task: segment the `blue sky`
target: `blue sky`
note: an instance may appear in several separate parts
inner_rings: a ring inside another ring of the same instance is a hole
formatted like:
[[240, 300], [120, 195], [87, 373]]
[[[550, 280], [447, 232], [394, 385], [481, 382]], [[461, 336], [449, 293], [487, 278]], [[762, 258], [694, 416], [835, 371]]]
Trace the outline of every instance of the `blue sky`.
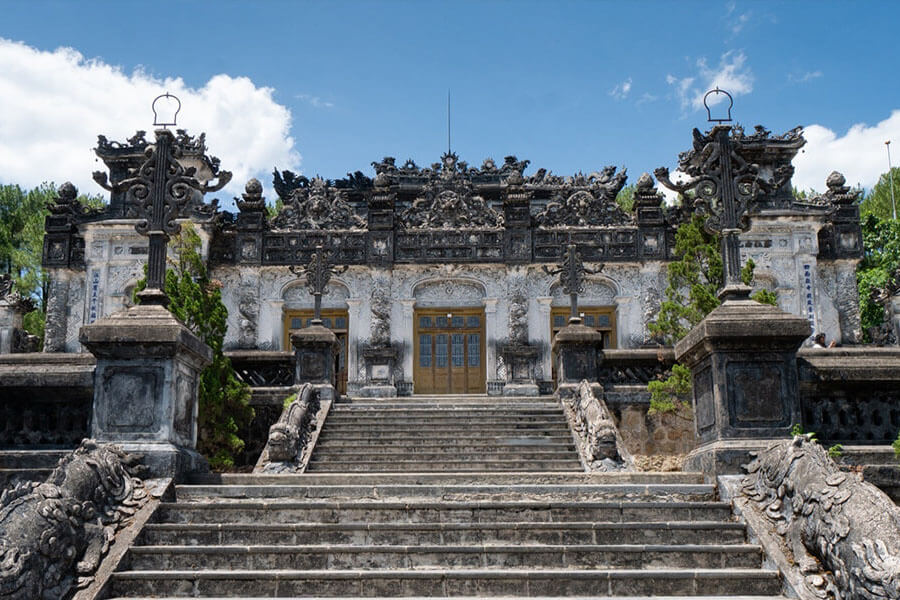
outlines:
[[54, 2], [4, 1], [0, 35], [0, 181], [32, 185], [43, 180], [72, 180], [91, 193], [90, 170], [96, 167], [89, 151], [99, 132], [121, 139], [135, 129], [152, 129], [149, 103], [155, 93], [171, 88], [185, 101], [178, 123], [193, 132], [206, 129], [210, 151], [235, 171], [235, 183], [225, 191], [236, 194], [250, 175], [260, 177], [272, 197], [270, 171], [274, 165], [333, 178], [358, 169], [371, 174], [370, 163], [388, 154], [424, 165], [437, 161], [447, 144], [447, 89], [452, 91], [452, 148], [471, 165], [513, 154], [560, 174], [594, 171], [607, 164], [627, 166], [630, 181], [660, 165], [675, 166], [678, 152], [689, 148], [693, 126], [706, 127], [706, 115], [695, 99], [716, 82], [735, 93], [734, 118], [748, 127], [760, 123], [777, 133], [805, 124], [810, 145], [797, 163], [799, 187], [819, 186], [832, 168], [843, 171], [850, 182], [871, 186], [888, 165], [883, 141], [900, 134], [896, 40], [900, 4], [893, 2], [361, 2]]

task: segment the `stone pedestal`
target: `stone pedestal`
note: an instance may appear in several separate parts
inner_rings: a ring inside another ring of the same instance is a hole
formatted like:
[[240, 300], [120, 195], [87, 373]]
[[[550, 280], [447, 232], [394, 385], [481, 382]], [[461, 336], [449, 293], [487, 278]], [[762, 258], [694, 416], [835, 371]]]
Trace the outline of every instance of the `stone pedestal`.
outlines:
[[765, 447], [772, 439], [788, 437], [792, 425], [801, 422], [796, 353], [802, 343], [812, 332], [808, 321], [774, 307], [749, 300], [728, 300], [715, 309], [675, 346], [676, 359], [692, 370], [695, 428], [699, 446], [687, 456], [684, 470], [701, 471], [710, 476], [741, 473], [741, 466], [751, 460], [751, 454]]
[[139, 305], [80, 328], [80, 340], [97, 359], [94, 381], [94, 396], [91, 436], [99, 441], [118, 443], [128, 452], [142, 454], [152, 476], [178, 478], [187, 473], [209, 469], [207, 461], [196, 452], [197, 435], [199, 374], [212, 360], [212, 350], [165, 309], [159, 306]]
[[395, 348], [388, 346], [366, 347], [362, 352], [365, 363], [366, 383], [359, 391], [359, 395], [363, 397], [386, 398], [397, 396], [397, 389], [394, 383], [394, 368], [398, 353]]
[[506, 366], [506, 382], [503, 389], [503, 396], [539, 396], [539, 390], [535, 376], [535, 362], [539, 354], [538, 348], [525, 344], [507, 344], [500, 347], [500, 352]]
[[0, 354], [9, 354], [18, 351], [18, 340], [23, 330], [23, 319], [25, 312], [22, 308], [17, 298], [11, 297], [0, 297]]
[[555, 335], [553, 343], [553, 350], [556, 356], [557, 370], [557, 394], [561, 396], [574, 396], [577, 392], [577, 387], [582, 380], [586, 380], [591, 383], [597, 382], [599, 369], [602, 358], [603, 338], [601, 333], [590, 327], [583, 325], [580, 319], [572, 318], [567, 326], [562, 329]]
[[296, 373], [295, 378], [295, 384], [311, 383], [318, 391], [320, 400], [325, 401], [334, 401], [336, 394], [336, 361], [339, 351], [339, 345], [336, 335], [330, 330], [319, 324], [315, 324], [298, 331], [290, 336], [291, 343], [294, 348]]

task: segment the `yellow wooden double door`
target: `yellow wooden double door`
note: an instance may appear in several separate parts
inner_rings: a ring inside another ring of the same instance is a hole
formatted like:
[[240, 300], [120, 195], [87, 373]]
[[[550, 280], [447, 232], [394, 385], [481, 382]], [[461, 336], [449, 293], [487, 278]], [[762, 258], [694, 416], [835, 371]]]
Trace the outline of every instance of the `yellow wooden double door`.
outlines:
[[431, 308], [415, 310], [414, 320], [414, 394], [469, 394], [484, 393], [486, 388], [485, 370], [484, 311], [480, 308]]

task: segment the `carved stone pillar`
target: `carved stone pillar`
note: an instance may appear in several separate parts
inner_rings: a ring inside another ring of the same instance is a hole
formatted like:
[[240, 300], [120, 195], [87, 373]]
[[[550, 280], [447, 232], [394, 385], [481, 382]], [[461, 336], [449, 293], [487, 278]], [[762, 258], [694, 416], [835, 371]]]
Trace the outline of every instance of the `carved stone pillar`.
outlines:
[[676, 359], [692, 370], [694, 416], [696, 433], [700, 446], [689, 454], [685, 463], [685, 470], [702, 471], [709, 476], [741, 473], [741, 466], [751, 460], [751, 453], [765, 448], [773, 439], [788, 437], [792, 424], [801, 422], [796, 359], [796, 351], [811, 332], [809, 320], [751, 300], [728, 300], [714, 310], [675, 346]]
[[[540, 296], [535, 299], [538, 305], [538, 314], [537, 339], [542, 343], [544, 348], [548, 349], [552, 347], [553, 341], [551, 338], [551, 314], [552, 296]], [[541, 369], [543, 380], [548, 381], [552, 379], [552, 364], [553, 358], [552, 353], [545, 350], [542, 357], [541, 364]]]
[[333, 401], [336, 397], [336, 361], [339, 351], [339, 344], [336, 335], [330, 330], [319, 324], [315, 324], [291, 334], [290, 338], [295, 354], [295, 384], [311, 383], [317, 389], [321, 400]]
[[33, 352], [37, 350], [38, 339], [29, 335], [24, 331], [24, 315], [33, 309], [33, 304], [22, 300], [16, 293], [6, 297], [0, 297], [0, 354], [7, 354], [17, 352]]
[[362, 324], [360, 320], [361, 306], [363, 302], [361, 298], [352, 298], [346, 300], [348, 308], [349, 327], [347, 338], [347, 369], [348, 375], [347, 390], [350, 395], [355, 394], [363, 383], [360, 379], [360, 368], [358, 348], [360, 340], [359, 334]]
[[[404, 348], [410, 350], [404, 352], [402, 358], [402, 375], [404, 382], [408, 382], [412, 383], [414, 370], [413, 369], [414, 353], [412, 350], [414, 342], [413, 337], [413, 322], [414, 310], [416, 301], [414, 297], [409, 299], [400, 299], [401, 309], [401, 319], [397, 329], [392, 331], [392, 336], [397, 336], [399, 335], [400, 340]], [[391, 338], [397, 341], [397, 337]]]
[[157, 305], [139, 305], [80, 328], [80, 340], [98, 360], [94, 376], [94, 398], [91, 436], [99, 441], [118, 443], [126, 452], [141, 454], [153, 477], [180, 477], [186, 473], [208, 469], [207, 461], [196, 452], [199, 378], [201, 370], [212, 361], [212, 350], [165, 309]]
[[496, 373], [497, 367], [497, 350], [494, 344], [488, 341], [496, 339], [497, 323], [496, 324], [498, 298], [483, 298], [482, 301], [484, 306], [485, 316], [485, 365], [487, 378], [491, 379], [492, 374]]

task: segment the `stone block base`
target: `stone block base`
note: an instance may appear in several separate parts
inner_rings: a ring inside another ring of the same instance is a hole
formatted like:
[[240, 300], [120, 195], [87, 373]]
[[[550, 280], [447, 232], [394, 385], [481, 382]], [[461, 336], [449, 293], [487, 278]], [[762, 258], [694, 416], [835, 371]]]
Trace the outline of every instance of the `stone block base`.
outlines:
[[767, 439], [725, 440], [716, 441], [704, 444], [691, 451], [684, 460], [683, 471], [704, 473], [709, 481], [723, 475], [741, 475], [745, 473], [743, 466], [749, 464], [757, 454], [779, 439]]
[[149, 472], [144, 478], [157, 478], [172, 477], [177, 481], [183, 481], [188, 474], [201, 472], [205, 473], [209, 471], [209, 465], [207, 459], [194, 450], [165, 443], [137, 442], [112, 442], [128, 453], [143, 456], [142, 464], [146, 466]]
[[361, 397], [372, 398], [393, 398], [397, 396], [397, 390], [395, 386], [391, 385], [366, 385], [357, 392], [357, 395]]
[[528, 384], [506, 383], [503, 389], [502, 396], [539, 396], [539, 389], [537, 385], [532, 383]]

